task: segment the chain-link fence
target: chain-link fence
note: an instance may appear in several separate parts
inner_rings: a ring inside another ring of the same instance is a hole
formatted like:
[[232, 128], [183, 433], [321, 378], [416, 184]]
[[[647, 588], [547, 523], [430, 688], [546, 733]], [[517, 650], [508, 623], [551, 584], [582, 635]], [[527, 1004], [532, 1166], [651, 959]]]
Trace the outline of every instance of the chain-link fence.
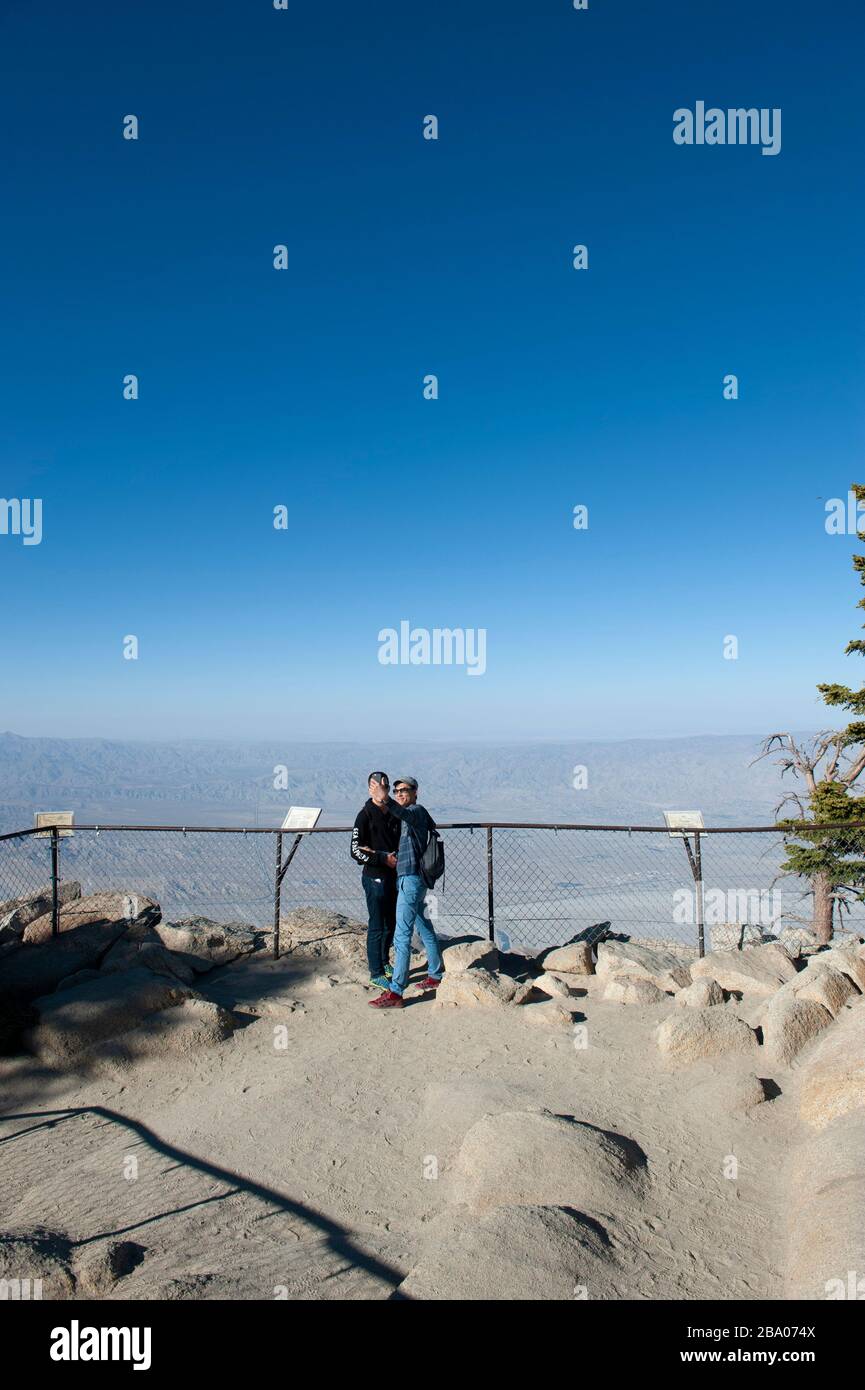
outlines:
[[[532, 952], [582, 936], [592, 940], [607, 932], [697, 949], [732, 944], [736, 927], [750, 926], [768, 934], [811, 920], [808, 881], [782, 873], [785, 835], [775, 827], [692, 831], [684, 835], [653, 827], [459, 824], [440, 827], [446, 846], [447, 876], [429, 895], [431, 915], [442, 935], [491, 935], [503, 946]], [[314, 907], [362, 921], [366, 911], [358, 866], [349, 858], [350, 829], [319, 828], [299, 835], [275, 830], [128, 826], [88, 826], [66, 831], [28, 831], [0, 837], [0, 933], [17, 900], [40, 897], [39, 908], [54, 915], [56, 927], [74, 925], [75, 903], [66, 901], [76, 882], [85, 897], [105, 890], [156, 900], [166, 921], [195, 916], [248, 923], [269, 934], [278, 949], [278, 929], [294, 908]], [[865, 932], [865, 906], [855, 902], [842, 924]]]

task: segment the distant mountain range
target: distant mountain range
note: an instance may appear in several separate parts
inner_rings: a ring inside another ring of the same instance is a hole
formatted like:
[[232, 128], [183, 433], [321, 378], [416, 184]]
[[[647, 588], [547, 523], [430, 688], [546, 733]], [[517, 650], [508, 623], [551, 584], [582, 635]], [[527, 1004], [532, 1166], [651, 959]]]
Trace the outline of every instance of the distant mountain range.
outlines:
[[[396, 744], [183, 741], [159, 743], [88, 739], [32, 738], [0, 733], [0, 824], [4, 830], [30, 826], [35, 810], [74, 810], [77, 821], [249, 825], [279, 825], [290, 804], [322, 806], [322, 824], [349, 823], [366, 795], [366, 774], [375, 768], [419, 778], [420, 798], [440, 821], [481, 819], [662, 824], [664, 810], [702, 810], [708, 825], [769, 824], [782, 791], [779, 769], [768, 759], [749, 767], [759, 751], [760, 736], [716, 736], [611, 742]], [[585, 768], [585, 789], [574, 788], [575, 769]]]

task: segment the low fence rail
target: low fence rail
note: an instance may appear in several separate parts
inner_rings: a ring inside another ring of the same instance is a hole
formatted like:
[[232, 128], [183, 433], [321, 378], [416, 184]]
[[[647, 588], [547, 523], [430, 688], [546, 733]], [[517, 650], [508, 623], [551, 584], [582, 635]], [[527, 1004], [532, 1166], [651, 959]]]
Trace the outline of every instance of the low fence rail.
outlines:
[[[531, 822], [474, 822], [441, 824], [447, 859], [446, 879], [429, 896], [432, 918], [443, 935], [475, 934], [532, 952], [582, 935], [591, 940], [606, 931], [704, 950], [731, 937], [730, 927], [755, 926], [768, 933], [810, 921], [809, 886], [803, 879], [782, 873], [785, 841], [794, 835], [775, 826], [702, 828], [677, 833], [655, 826], [544, 824]], [[280, 930], [294, 909], [311, 906], [363, 921], [365, 910], [359, 867], [349, 858], [350, 827], [320, 827], [299, 833], [260, 828], [96, 824], [23, 830], [0, 835], [0, 945], [4, 918], [16, 901], [43, 894], [55, 934], [59, 929], [68, 882], [79, 881], [83, 895], [113, 890], [157, 899], [167, 921], [192, 916], [248, 923], [271, 936], [274, 954], [280, 954]], [[865, 905], [851, 904], [845, 925], [865, 931]]]

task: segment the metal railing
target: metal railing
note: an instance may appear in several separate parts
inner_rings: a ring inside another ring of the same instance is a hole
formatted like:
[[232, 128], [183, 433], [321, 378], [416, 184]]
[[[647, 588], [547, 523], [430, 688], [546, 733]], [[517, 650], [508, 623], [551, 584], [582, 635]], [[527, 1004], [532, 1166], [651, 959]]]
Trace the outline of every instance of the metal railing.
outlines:
[[[472, 822], [439, 825], [446, 847], [447, 873], [428, 898], [436, 928], [445, 935], [475, 934], [531, 952], [578, 937], [592, 941], [608, 932], [688, 947], [700, 954], [717, 942], [730, 943], [731, 927], [758, 927], [768, 934], [810, 918], [807, 881], [781, 874], [785, 843], [796, 832], [774, 826], [701, 828], [675, 834], [659, 826], [548, 824], [529, 822]], [[53, 934], [75, 922], [76, 902], [66, 900], [65, 885], [77, 880], [84, 896], [107, 890], [155, 899], [167, 921], [192, 916], [249, 923], [272, 940], [274, 955], [280, 955], [280, 933], [296, 908], [315, 907], [361, 921], [366, 917], [359, 868], [349, 856], [350, 827], [322, 827], [297, 833], [264, 828], [93, 824], [0, 834], [0, 954], [4, 919], [17, 900], [42, 896]], [[865, 931], [865, 906], [855, 903], [847, 924]]]

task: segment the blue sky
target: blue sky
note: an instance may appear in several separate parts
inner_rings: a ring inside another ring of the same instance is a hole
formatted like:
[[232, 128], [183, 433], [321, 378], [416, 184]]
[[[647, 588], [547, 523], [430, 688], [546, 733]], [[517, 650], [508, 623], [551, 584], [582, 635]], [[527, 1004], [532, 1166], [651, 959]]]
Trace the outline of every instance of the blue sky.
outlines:
[[[865, 476], [862, 453], [861, 11], [853, 1], [702, 4], [540, 0], [447, 0], [432, 7], [401, 4], [203, 3], [62, 4], [2, 6], [0, 106], [4, 151], [0, 496], [43, 499], [43, 543], [0, 534], [3, 629], [0, 726], [23, 734], [330, 738], [621, 737], [753, 732], [832, 723], [814, 694], [818, 680], [863, 678], [843, 649], [859, 622], [852, 538], [826, 536], [823, 503]], [[782, 152], [673, 144], [673, 110], [707, 105], [782, 108]], [[380, 665], [378, 632], [406, 618], [416, 627], [485, 628], [488, 670], [475, 679], [458, 667]], [[571, 269], [574, 244], [589, 246], [589, 270]], [[123, 401], [122, 379], [137, 373], [141, 398]], [[740, 399], [723, 400], [722, 378], [737, 373]], [[122, 139], [122, 118], [139, 116], [139, 140]], [[439, 376], [439, 400], [422, 399], [425, 374]], [[589, 530], [573, 530], [574, 505], [589, 506]], [[440, 119], [438, 142], [421, 138], [428, 113]], [[288, 245], [289, 269], [273, 270], [275, 244]], [[139, 637], [139, 660], [123, 660], [125, 635]], [[723, 659], [725, 635], [739, 638], [739, 660]], [[288, 506], [288, 529], [272, 528], [276, 505]]]

